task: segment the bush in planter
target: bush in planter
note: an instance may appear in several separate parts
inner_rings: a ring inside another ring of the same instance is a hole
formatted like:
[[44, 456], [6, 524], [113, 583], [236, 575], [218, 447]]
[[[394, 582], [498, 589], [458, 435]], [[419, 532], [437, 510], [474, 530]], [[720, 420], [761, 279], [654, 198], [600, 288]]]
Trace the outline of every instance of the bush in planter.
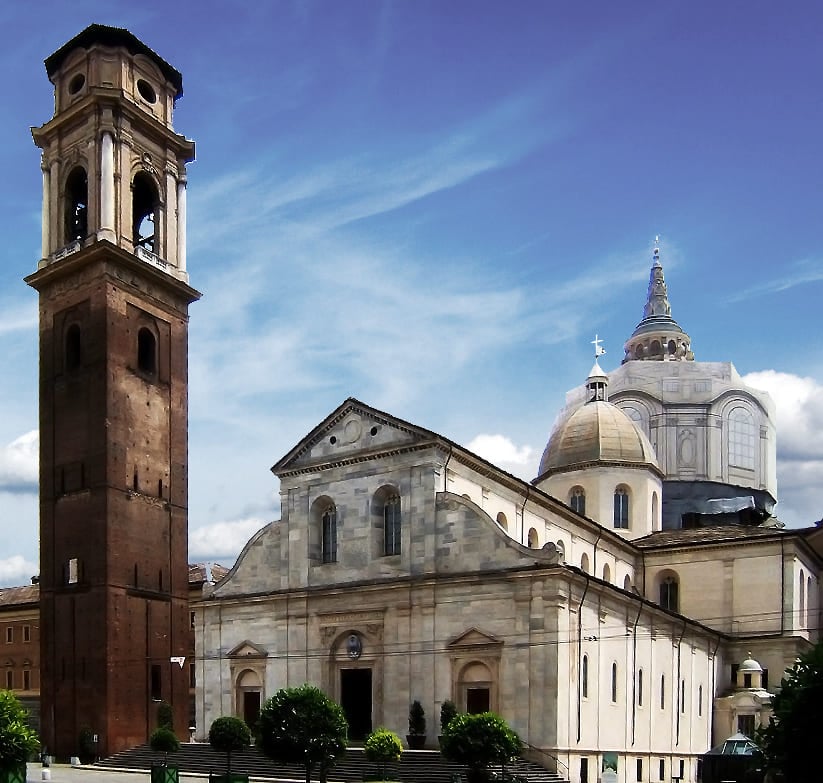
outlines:
[[300, 764], [305, 768], [306, 783], [310, 783], [311, 772], [315, 767], [319, 768], [320, 781], [325, 781], [328, 770], [345, 751], [348, 727], [342, 708], [317, 688], [308, 684], [295, 688], [282, 689], [264, 703], [257, 724], [257, 734], [259, 745], [263, 753], [273, 759], [288, 763]]
[[442, 703], [440, 711], [440, 730], [441, 736], [452, 719], [458, 715], [458, 711], [454, 702], [450, 700], [447, 700]]
[[224, 716], [216, 719], [211, 725], [208, 736], [209, 743], [213, 749], [227, 754], [227, 773], [223, 776], [214, 776], [214, 780], [223, 783], [237, 783], [241, 781], [248, 782], [248, 775], [232, 775], [231, 768], [231, 753], [246, 749], [251, 743], [251, 734], [247, 725], [242, 719], [232, 716]]
[[426, 738], [426, 725], [425, 712], [419, 700], [414, 700], [410, 706], [408, 720], [408, 733], [406, 739], [410, 748], [415, 749], [420, 749], [424, 747]]
[[463, 764], [467, 767], [467, 779], [472, 783], [488, 780], [490, 776], [489, 764], [504, 764], [518, 755], [521, 748], [521, 740], [501, 717], [490, 712], [475, 714], [459, 714], [449, 722], [441, 738], [441, 752], [447, 760]]
[[174, 733], [169, 727], [161, 725], [150, 735], [149, 744], [153, 752], [164, 754], [162, 765], [151, 765], [151, 783], [177, 783], [179, 779], [179, 772], [177, 767], [168, 767], [168, 754], [177, 752], [180, 747], [179, 741]]
[[35, 731], [27, 724], [27, 712], [10, 691], [0, 691], [0, 780], [10, 783], [26, 783], [26, 762], [40, 745]]
[[402, 752], [401, 740], [396, 734], [385, 728], [378, 728], [371, 733], [366, 740], [364, 748], [365, 757], [368, 761], [378, 764], [380, 772], [380, 780], [386, 780], [386, 764], [398, 761]]

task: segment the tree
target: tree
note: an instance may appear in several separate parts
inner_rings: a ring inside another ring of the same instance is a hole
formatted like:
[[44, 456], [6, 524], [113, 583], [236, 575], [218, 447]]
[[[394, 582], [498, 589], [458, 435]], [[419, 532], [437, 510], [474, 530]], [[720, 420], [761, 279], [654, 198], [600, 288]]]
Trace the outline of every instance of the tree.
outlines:
[[504, 764], [518, 755], [521, 748], [521, 740], [501, 717], [491, 712], [475, 714], [458, 714], [448, 723], [441, 738], [441, 752], [447, 760], [467, 765], [467, 777], [471, 783], [487, 780], [489, 776], [489, 764]]
[[371, 733], [366, 740], [364, 749], [366, 760], [378, 764], [380, 772], [380, 780], [386, 780], [386, 763], [398, 761], [402, 752], [402, 744], [400, 738], [390, 730], [383, 728], [378, 728]]
[[23, 779], [25, 779], [25, 764], [29, 757], [39, 747], [39, 742], [36, 732], [27, 724], [27, 712], [10, 691], [0, 691], [0, 772], [11, 772], [16, 771], [23, 767]]
[[251, 742], [251, 734], [247, 725], [242, 719], [232, 716], [225, 716], [215, 719], [210, 728], [208, 738], [209, 743], [213, 749], [227, 754], [227, 776], [231, 776], [231, 756], [232, 752], [240, 751], [248, 747]]
[[454, 702], [450, 700], [446, 700], [441, 704], [440, 715], [440, 733], [442, 734], [452, 719], [457, 716], [458, 712], [457, 708]]
[[312, 769], [319, 767], [321, 780], [325, 780], [327, 772], [345, 751], [348, 727], [342, 708], [313, 685], [305, 684], [296, 688], [282, 689], [264, 703], [260, 713], [257, 729], [259, 744], [263, 753], [275, 760], [303, 765], [307, 783], [309, 783]]
[[773, 713], [768, 726], [759, 733], [757, 739], [769, 769], [783, 776], [786, 781], [814, 780], [819, 774], [819, 743], [821, 708], [823, 701], [823, 640], [799, 657], [793, 667], [786, 672], [779, 689], [772, 700]]

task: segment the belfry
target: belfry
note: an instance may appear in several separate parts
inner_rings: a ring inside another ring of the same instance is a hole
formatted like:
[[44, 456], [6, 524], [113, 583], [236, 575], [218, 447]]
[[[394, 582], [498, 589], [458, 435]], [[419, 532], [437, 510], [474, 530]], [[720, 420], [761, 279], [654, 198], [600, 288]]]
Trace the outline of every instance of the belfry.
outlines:
[[180, 662], [185, 655], [189, 625], [187, 602], [187, 376], [188, 306], [201, 295], [188, 284], [185, 232], [186, 164], [194, 159], [194, 143], [173, 131], [172, 111], [183, 90], [181, 74], [125, 29], [91, 25], [44, 61], [54, 89], [54, 117], [31, 133], [43, 156], [42, 257], [26, 282], [39, 292], [40, 372], [40, 562], [42, 743], [58, 756], [75, 755], [81, 730], [97, 736], [96, 752], [102, 756], [145, 741], [156, 725], [159, 701], [173, 706], [175, 731], [182, 736], [188, 726], [188, 675]]

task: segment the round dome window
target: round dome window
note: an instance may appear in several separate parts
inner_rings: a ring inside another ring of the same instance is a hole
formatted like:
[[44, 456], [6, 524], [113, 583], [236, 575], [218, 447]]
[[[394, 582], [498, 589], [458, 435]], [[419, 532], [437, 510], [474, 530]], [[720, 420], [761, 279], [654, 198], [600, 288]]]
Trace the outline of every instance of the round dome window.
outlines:
[[155, 90], [146, 80], [138, 79], [137, 86], [138, 91], [142, 98], [149, 103], [155, 103], [157, 98]]

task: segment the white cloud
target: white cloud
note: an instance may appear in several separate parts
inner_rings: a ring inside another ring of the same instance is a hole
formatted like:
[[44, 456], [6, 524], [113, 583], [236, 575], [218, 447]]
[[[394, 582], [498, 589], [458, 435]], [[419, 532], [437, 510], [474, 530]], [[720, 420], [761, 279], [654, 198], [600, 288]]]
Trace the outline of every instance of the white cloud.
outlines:
[[9, 585], [22, 585], [29, 584], [31, 577], [39, 573], [39, 567], [37, 564], [27, 560], [22, 555], [14, 555], [0, 560], [0, 584]]
[[754, 387], [767, 391], [774, 401], [777, 432], [777, 471], [779, 503], [776, 510], [777, 517], [793, 526], [807, 526], [823, 517], [823, 386], [815, 379], [772, 370], [747, 374], [742, 380]]
[[467, 448], [471, 451], [499, 467], [526, 480], [531, 479], [536, 471], [536, 453], [533, 447], [528, 445], [518, 446], [509, 438], [500, 434], [479, 434], [467, 444]]
[[219, 561], [225, 565], [231, 565], [251, 536], [268, 522], [264, 519], [253, 517], [234, 521], [225, 521], [215, 523], [191, 530], [189, 534], [189, 559], [194, 560]]
[[38, 484], [39, 436], [38, 430], [32, 430], [17, 438], [9, 444], [0, 448], [0, 489], [12, 492], [37, 492]]

